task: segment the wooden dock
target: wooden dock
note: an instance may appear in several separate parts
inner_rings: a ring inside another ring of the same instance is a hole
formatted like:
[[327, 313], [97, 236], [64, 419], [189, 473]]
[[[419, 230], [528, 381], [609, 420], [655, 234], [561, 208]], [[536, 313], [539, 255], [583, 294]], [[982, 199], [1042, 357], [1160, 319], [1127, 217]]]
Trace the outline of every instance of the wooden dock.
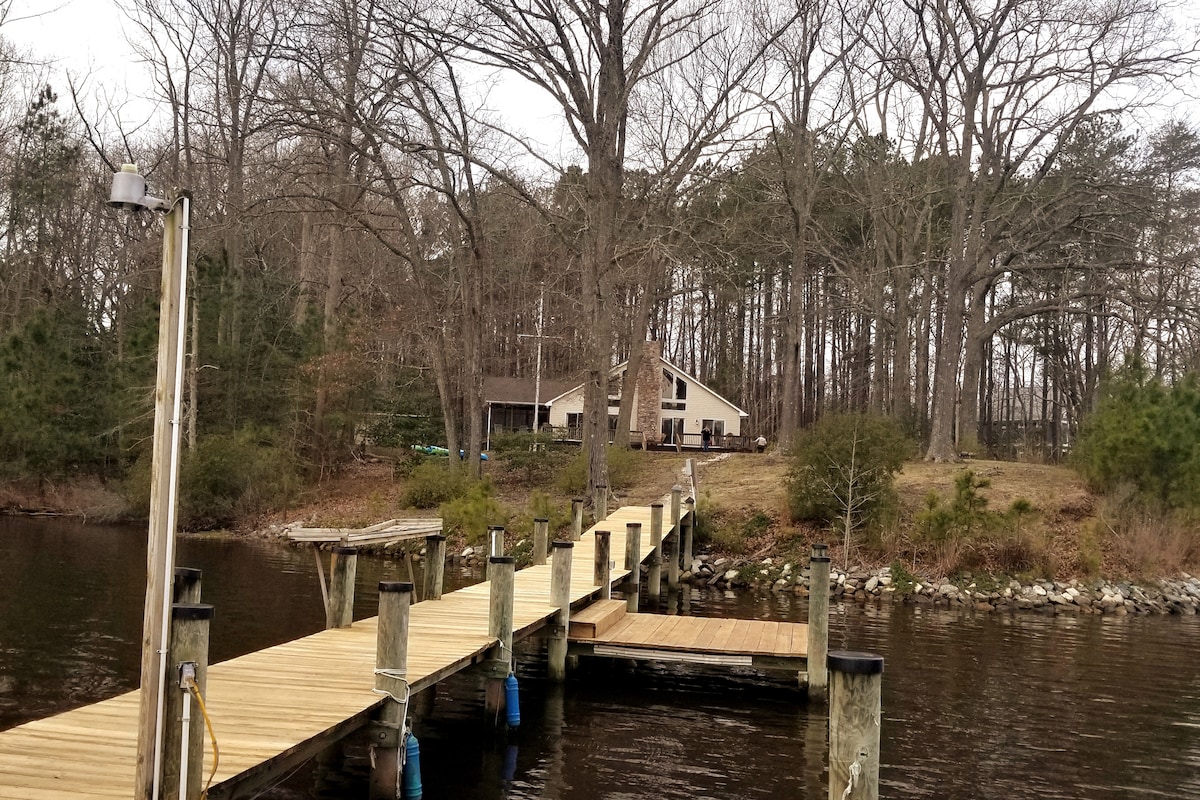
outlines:
[[[370, 618], [213, 665], [208, 670], [206, 703], [220, 749], [220, 761], [210, 798], [249, 797], [336, 740], [365, 725], [384, 699], [373, 691], [378, 618]], [[0, 800], [43, 800], [62, 798], [127, 800], [133, 793], [136, 755], [138, 692], [134, 692], [0, 732]], [[725, 658], [749, 658], [754, 666], [776, 657], [802, 658], [800, 626], [734, 621], [632, 614], [603, 632], [592, 631], [591, 652], [603, 654], [603, 647], [642, 649], [642, 658], [658, 657], [655, 651], [694, 655], [693, 660], [718, 659], [718, 647], [728, 647]], [[412, 606], [410, 613], [407, 677], [414, 693], [488, 658], [498, 642], [488, 634], [490, 586], [486, 581]], [[601, 592], [594, 582], [594, 530], [610, 530], [612, 555], [625, 553], [627, 523], [640, 523], [649, 531], [650, 507], [620, 507], [575, 543], [569, 592], [573, 607], [589, 605]], [[550, 603], [551, 564], [526, 568], [515, 574], [513, 641], [519, 641], [543, 627], [556, 610]], [[610, 580], [619, 586], [628, 574], [619, 555]], [[653, 550], [648, 534], [641, 537], [639, 561], [645, 560]], [[672, 532], [670, 518], [663, 520], [664, 538]], [[211, 753], [205, 753], [205, 776], [211, 766]]]

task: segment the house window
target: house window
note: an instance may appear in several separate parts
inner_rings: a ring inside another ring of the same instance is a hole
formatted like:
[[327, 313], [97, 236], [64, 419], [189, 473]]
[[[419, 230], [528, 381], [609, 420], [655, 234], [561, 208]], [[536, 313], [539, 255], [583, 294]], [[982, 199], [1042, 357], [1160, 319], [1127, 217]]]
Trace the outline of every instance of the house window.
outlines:
[[663, 370], [662, 409], [681, 411], [686, 409], [687, 389], [687, 383], [681, 378], [676, 376], [668, 370]]
[[661, 425], [661, 430], [664, 444], [674, 444], [680, 441], [683, 433], [684, 420], [675, 418], [663, 418]]
[[704, 419], [706, 420], [702, 420], [702, 428], [708, 428], [712, 434], [714, 441], [719, 438], [724, 436], [725, 432], [724, 427], [724, 420]]
[[566, 426], [570, 429], [582, 429], [582, 413], [567, 412], [566, 417]]

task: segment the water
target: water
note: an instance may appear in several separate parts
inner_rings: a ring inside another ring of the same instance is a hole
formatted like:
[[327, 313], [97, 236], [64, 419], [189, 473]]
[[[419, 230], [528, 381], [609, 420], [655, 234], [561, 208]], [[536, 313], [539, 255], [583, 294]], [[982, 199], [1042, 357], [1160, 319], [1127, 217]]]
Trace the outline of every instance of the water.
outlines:
[[[884, 655], [881, 795], [896, 798], [1200, 798], [1200, 665], [1193, 654], [1200, 637], [1200, 618], [1111, 618], [957, 613], [923, 608], [834, 607], [830, 646], [870, 650]], [[638, 666], [588, 659], [561, 690], [545, 682], [535, 646], [520, 653], [523, 725], [507, 736], [485, 730], [476, 675], [460, 675], [440, 686], [433, 715], [419, 723], [427, 800], [513, 798], [637, 800], [655, 798], [825, 798], [825, 716], [807, 710], [789, 682], [747, 671], [702, 673], [674, 666]], [[135, 529], [0, 517], [0, 729], [112, 695], [136, 686], [144, 571], [144, 532]], [[204, 569], [204, 598], [218, 607], [211, 632], [215, 661], [321, 629], [323, 614], [311, 553], [274, 544], [215, 536], [182, 537], [179, 563]], [[361, 737], [301, 769], [264, 798], [366, 797], [367, 755]], [[689, 613], [803, 621], [805, 605], [795, 598], [692, 590], [684, 597]], [[361, 558], [356, 617], [371, 614], [378, 579], [408, 577], [403, 563]], [[450, 569], [449, 579], [462, 582], [474, 576]]]

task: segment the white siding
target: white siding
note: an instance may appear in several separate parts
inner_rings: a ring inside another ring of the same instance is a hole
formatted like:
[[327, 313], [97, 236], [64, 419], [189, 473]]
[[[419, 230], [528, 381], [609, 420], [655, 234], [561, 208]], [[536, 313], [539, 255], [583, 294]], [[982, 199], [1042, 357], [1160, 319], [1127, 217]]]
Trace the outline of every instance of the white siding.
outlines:
[[[700, 434], [704, 420], [721, 420], [724, 424], [724, 432], [729, 435], [737, 436], [741, 434], [741, 417], [738, 410], [685, 374], [664, 362], [663, 368], [675, 374], [687, 383], [687, 396], [685, 410], [660, 410], [660, 429], [662, 418], [680, 418], [684, 420], [683, 433], [688, 434]], [[566, 426], [568, 413], [581, 413], [583, 409], [583, 387], [581, 386], [556, 399], [550, 409], [549, 421], [552, 426]], [[636, 413], [632, 416], [631, 428], [636, 429]], [[635, 390], [635, 410], [638, 398]]]

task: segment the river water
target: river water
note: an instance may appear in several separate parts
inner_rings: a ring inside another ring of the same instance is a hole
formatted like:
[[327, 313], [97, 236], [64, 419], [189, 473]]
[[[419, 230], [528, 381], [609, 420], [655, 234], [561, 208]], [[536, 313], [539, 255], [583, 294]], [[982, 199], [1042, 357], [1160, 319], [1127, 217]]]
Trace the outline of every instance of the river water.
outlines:
[[[958, 612], [906, 607], [833, 606], [831, 647], [874, 651], [884, 656], [881, 795], [896, 798], [1200, 798], [1200, 617], [1055, 617]], [[476, 676], [460, 674], [440, 687], [433, 714], [418, 723], [426, 799], [521, 798], [635, 800], [674, 798], [825, 798], [825, 717], [785, 681], [749, 672], [712, 672], [586, 660], [561, 689], [545, 683], [536, 648], [528, 645], [519, 655], [523, 722], [516, 733], [486, 731]], [[137, 681], [145, 544], [142, 529], [0, 517], [0, 729], [133, 689]], [[321, 629], [323, 615], [312, 554], [272, 543], [206, 535], [181, 537], [178, 563], [204, 569], [204, 599], [218, 607], [212, 630], [211, 658], [220, 660]], [[365, 798], [368, 757], [361, 741], [353, 739], [337, 752], [305, 766], [262, 798]], [[805, 604], [795, 597], [692, 590], [676, 601], [692, 614], [804, 621]], [[407, 578], [403, 562], [360, 558], [356, 617], [372, 615], [377, 580]], [[447, 580], [462, 584], [478, 577], [452, 568]]]

